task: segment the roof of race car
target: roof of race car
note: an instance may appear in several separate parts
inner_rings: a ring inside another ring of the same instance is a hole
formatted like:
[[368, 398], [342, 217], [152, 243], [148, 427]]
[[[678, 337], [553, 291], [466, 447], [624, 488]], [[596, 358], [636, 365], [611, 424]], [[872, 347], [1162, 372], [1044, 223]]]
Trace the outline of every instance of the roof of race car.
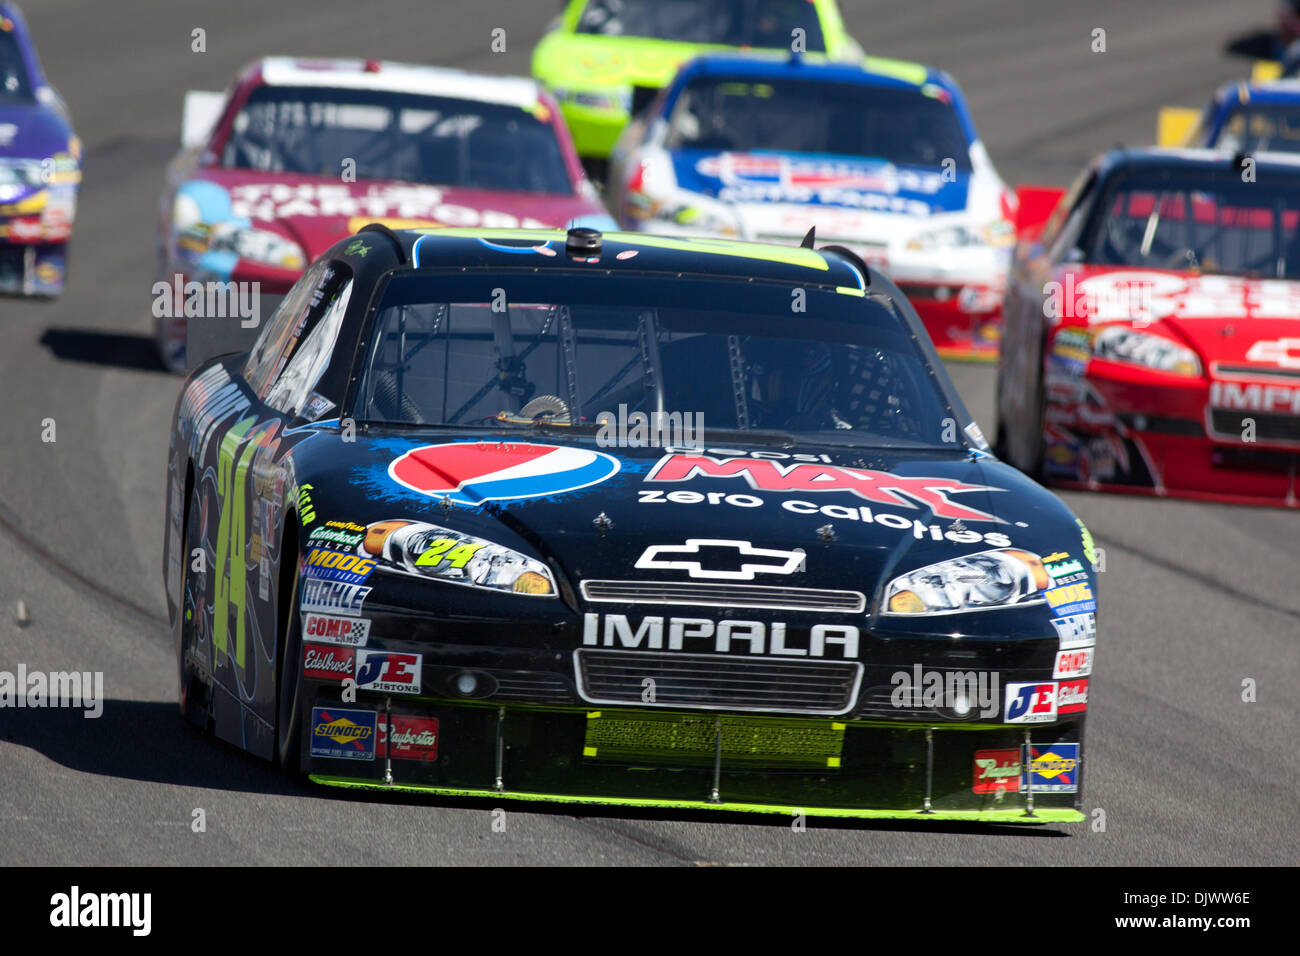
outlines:
[[[1173, 171], [1222, 170], [1233, 170], [1237, 157], [1235, 151], [1224, 149], [1192, 148], [1149, 147], [1117, 148], [1103, 155], [1099, 164], [1103, 172], [1121, 166], [1143, 169], [1165, 169]], [[1276, 152], [1262, 152], [1253, 155], [1257, 168], [1272, 169], [1281, 172], [1300, 172], [1300, 154]]]
[[836, 62], [813, 56], [803, 57], [779, 51], [752, 50], [743, 52], [718, 52], [701, 55], [684, 64], [677, 80], [700, 75], [719, 75], [753, 77], [772, 77], [788, 75], [794, 70], [800, 71], [805, 78], [828, 82], [852, 82], [872, 85], [917, 88], [931, 83], [954, 95], [960, 95], [960, 91], [945, 73], [917, 63], [867, 56], [859, 63]]
[[0, 2], [0, 29], [14, 37], [20, 54], [29, 74], [28, 78], [33, 90], [46, 86], [46, 80], [20, 8], [16, 4], [8, 2]]
[[479, 74], [456, 69], [371, 60], [335, 58], [315, 59], [273, 56], [264, 58], [255, 65], [263, 84], [277, 86], [307, 86], [375, 90], [451, 97], [530, 109], [538, 105], [539, 85], [530, 78]]
[[1236, 82], [1223, 85], [1216, 93], [1215, 101], [1221, 108], [1245, 103], [1290, 104], [1300, 103], [1300, 79], [1290, 78], [1266, 81]]
[[841, 293], [862, 296], [866, 288], [864, 274], [848, 259], [828, 250], [735, 241], [610, 232], [603, 235], [597, 255], [567, 254], [565, 230], [492, 230], [465, 228], [410, 229], [396, 232], [414, 268], [574, 269], [590, 265], [642, 273], [704, 274], [722, 278], [753, 279], [834, 287]]
[[687, 82], [700, 76], [718, 76], [760, 79], [795, 76], [799, 79], [830, 83], [849, 83], [887, 88], [916, 90], [951, 103], [955, 108], [968, 138], [975, 139], [975, 132], [960, 89], [947, 73], [917, 63], [869, 56], [856, 63], [844, 63], [774, 51], [753, 50], [744, 52], [720, 52], [701, 55], [684, 64], [672, 83], [672, 88], [664, 104], [665, 116]]

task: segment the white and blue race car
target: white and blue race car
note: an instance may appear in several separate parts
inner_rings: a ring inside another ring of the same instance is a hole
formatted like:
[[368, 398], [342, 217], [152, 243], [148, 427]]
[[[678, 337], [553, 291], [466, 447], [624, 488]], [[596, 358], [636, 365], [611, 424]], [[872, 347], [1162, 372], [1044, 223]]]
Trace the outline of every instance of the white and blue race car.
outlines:
[[1014, 240], [1015, 194], [1001, 181], [977, 135], [959, 87], [945, 74], [920, 65], [868, 57], [859, 65], [835, 64], [782, 56], [715, 54], [689, 61], [647, 110], [628, 127], [612, 153], [606, 201], [624, 227], [658, 233], [732, 237], [791, 245], [815, 226], [818, 241], [843, 245], [891, 276], [915, 305], [941, 356], [987, 358], [996, 356], [1000, 331], [1002, 292]]

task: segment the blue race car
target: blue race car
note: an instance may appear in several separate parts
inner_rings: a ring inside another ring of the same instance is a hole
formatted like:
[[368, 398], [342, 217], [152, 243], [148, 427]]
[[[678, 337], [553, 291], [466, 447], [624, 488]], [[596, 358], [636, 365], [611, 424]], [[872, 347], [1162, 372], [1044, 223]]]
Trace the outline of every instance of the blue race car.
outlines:
[[688, 62], [648, 109], [629, 126], [612, 151], [606, 205], [625, 228], [663, 234], [738, 238], [793, 245], [814, 226], [819, 239], [844, 245], [891, 276], [916, 307], [941, 357], [988, 358], [996, 357], [1003, 285], [1014, 235], [1015, 194], [1001, 181], [978, 137], [959, 88], [946, 74], [918, 64], [868, 57], [859, 64], [830, 64], [756, 53], [746, 56], [714, 54]]
[[1236, 81], [1221, 86], [1202, 111], [1176, 107], [1165, 107], [1160, 112], [1157, 140], [1159, 145], [1220, 149], [1252, 155], [1261, 151], [1300, 153], [1300, 79]]
[[15, 3], [0, 2], [0, 293], [54, 297], [63, 291], [67, 265], [67, 246], [72, 234], [80, 176], [81, 143], [73, 131], [66, 104], [45, 78], [25, 24]]

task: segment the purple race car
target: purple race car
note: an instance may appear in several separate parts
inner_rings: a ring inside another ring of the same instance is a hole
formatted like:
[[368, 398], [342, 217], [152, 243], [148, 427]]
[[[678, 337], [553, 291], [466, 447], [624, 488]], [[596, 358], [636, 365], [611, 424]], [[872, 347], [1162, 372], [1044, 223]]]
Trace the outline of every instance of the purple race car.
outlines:
[[72, 128], [66, 104], [45, 78], [25, 24], [16, 5], [0, 0], [0, 293], [54, 297], [63, 291], [67, 264], [67, 246], [72, 233], [80, 174], [81, 144]]

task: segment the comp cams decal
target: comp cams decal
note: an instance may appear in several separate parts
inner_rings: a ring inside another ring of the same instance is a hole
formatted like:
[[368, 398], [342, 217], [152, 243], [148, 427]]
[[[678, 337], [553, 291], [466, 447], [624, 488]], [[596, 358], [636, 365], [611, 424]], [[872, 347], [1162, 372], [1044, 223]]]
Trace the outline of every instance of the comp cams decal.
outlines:
[[303, 613], [302, 618], [303, 634], [305, 639], [316, 642], [355, 647], [364, 646], [367, 642], [371, 621], [357, 617], [345, 617], [316, 613]]

